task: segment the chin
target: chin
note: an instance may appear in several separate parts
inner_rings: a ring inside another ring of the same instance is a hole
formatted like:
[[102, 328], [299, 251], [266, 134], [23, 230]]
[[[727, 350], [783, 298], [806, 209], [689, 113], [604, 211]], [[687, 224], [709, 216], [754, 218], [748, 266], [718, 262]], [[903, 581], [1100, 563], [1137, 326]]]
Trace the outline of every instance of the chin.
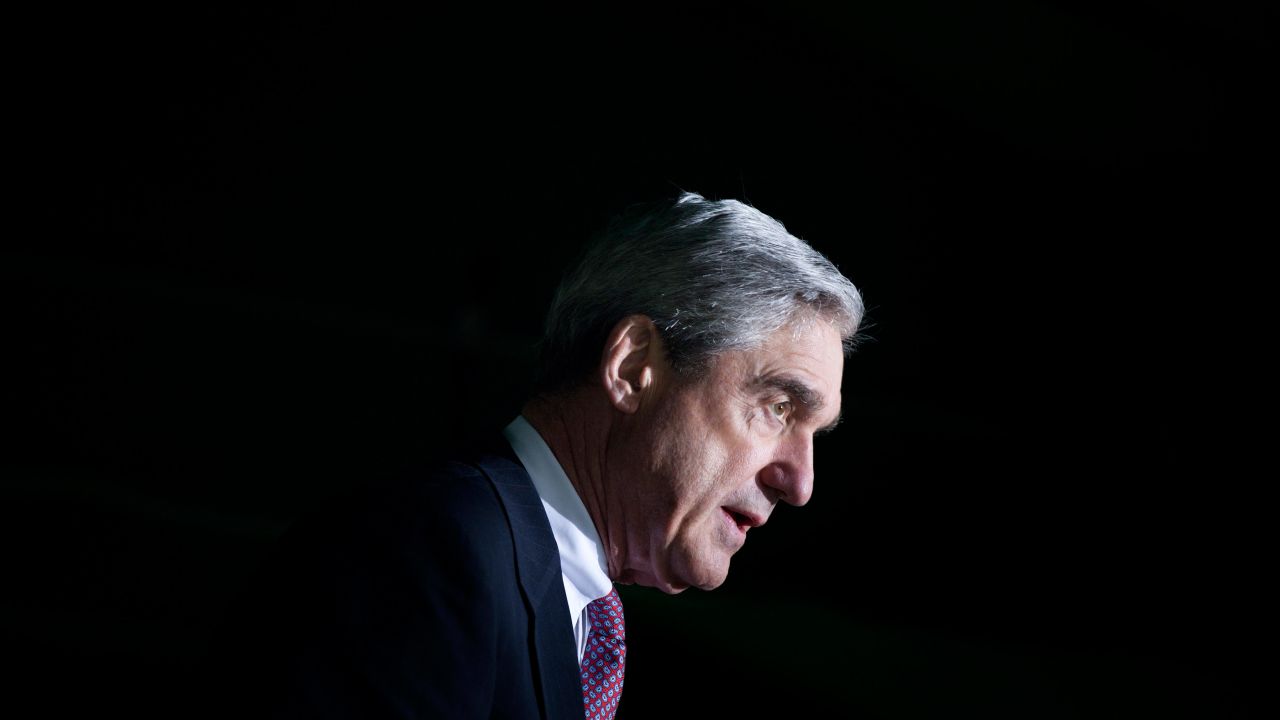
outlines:
[[728, 562], [721, 563], [691, 563], [687, 565], [679, 562], [675, 569], [676, 581], [671, 584], [679, 588], [676, 592], [692, 587], [707, 591], [712, 590], [722, 585], [727, 578], [728, 570]]
[[670, 595], [678, 594], [688, 589], [691, 585], [674, 578], [663, 578], [651, 572], [644, 572], [633, 569], [629, 569], [624, 571], [620, 577], [614, 581], [620, 584], [629, 585], [638, 585], [653, 588]]

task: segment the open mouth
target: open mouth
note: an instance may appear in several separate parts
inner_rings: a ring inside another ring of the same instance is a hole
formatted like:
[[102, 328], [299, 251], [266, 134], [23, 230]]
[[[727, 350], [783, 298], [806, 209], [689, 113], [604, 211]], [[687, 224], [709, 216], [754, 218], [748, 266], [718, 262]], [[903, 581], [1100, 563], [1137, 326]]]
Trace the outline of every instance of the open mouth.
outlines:
[[727, 508], [722, 508], [723, 511], [734, 524], [740, 532], [745, 533], [752, 525], [751, 519], [747, 516]]

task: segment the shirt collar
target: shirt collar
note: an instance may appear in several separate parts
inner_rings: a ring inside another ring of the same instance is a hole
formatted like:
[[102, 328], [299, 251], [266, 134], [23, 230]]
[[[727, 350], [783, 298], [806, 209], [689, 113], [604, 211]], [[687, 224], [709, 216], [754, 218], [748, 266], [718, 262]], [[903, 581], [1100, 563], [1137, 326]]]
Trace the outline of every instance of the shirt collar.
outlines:
[[603, 546], [586, 508], [554, 454], [541, 436], [523, 416], [519, 416], [504, 429], [504, 435], [529, 474], [546, 512], [559, 552], [563, 577], [571, 618], [579, 615], [590, 602], [607, 594], [614, 588], [608, 576]]

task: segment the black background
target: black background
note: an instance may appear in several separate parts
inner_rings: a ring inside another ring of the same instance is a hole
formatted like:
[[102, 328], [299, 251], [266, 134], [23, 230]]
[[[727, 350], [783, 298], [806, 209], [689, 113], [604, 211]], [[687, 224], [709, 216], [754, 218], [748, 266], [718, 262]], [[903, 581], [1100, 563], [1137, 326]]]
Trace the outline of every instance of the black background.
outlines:
[[507, 423], [527, 390], [534, 341], [558, 275], [591, 232], [628, 204], [687, 191], [750, 202], [826, 253], [862, 290], [870, 311], [865, 343], [845, 366], [843, 427], [817, 445], [817, 492], [807, 508], [782, 508], [737, 557], [722, 589], [673, 597], [627, 587], [629, 662], [625, 717], [809, 714], [861, 717], [1253, 717], [1257, 687], [1270, 676], [1265, 577], [1274, 574], [1274, 555], [1264, 550], [1266, 468], [1255, 460], [1269, 428], [1265, 247], [1274, 243], [1272, 15], [1232, 4], [1009, 2], [953, 3], [907, 0], [840, 9], [820, 3], [651, 4], [611, 10], [562, 7], [384, 8], [332, 2], [58, 6], [18, 21], [10, 101], [14, 219], [0, 258], [7, 322], [6, 434], [0, 515], [4, 544], [0, 641], [17, 664], [6, 699], [41, 717], [124, 708], [181, 717], [195, 699], [182, 689], [228, 602], [275, 537], [304, 509], [396, 466]]

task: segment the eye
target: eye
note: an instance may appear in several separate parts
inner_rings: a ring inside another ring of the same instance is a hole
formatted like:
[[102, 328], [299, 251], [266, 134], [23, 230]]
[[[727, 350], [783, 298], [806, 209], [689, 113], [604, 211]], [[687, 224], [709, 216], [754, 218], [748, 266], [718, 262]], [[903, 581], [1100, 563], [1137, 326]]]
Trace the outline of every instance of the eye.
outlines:
[[780, 420], [786, 420], [792, 412], [793, 406], [790, 401], [778, 401], [770, 404], [769, 408], [771, 413]]

